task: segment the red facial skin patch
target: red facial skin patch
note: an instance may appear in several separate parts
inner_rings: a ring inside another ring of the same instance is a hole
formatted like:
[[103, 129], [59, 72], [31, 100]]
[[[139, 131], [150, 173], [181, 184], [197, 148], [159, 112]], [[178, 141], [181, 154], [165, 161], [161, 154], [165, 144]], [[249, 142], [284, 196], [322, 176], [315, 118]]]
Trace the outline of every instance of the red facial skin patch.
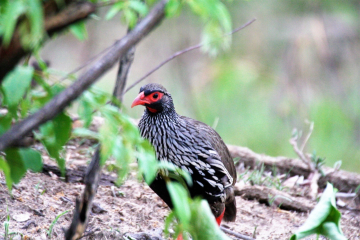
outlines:
[[[162, 99], [164, 93], [160, 92], [154, 92], [146, 96], [145, 97], [144, 92], [141, 92], [134, 100], [131, 106], [132, 107], [139, 105], [143, 105], [150, 104], [154, 103]], [[147, 105], [147, 108], [150, 112], [155, 113], [157, 112], [157, 110], [149, 107]]]

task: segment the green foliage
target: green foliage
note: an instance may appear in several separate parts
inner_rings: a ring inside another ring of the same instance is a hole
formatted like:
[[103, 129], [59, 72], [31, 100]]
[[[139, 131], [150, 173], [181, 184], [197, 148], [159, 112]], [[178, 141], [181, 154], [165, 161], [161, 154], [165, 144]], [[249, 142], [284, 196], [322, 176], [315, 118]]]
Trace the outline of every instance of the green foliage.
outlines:
[[16, 112], [17, 108], [25, 93], [29, 89], [34, 70], [32, 67], [26, 66], [18, 66], [6, 76], [2, 85], [2, 89], [4, 96], [4, 103], [8, 108], [8, 110], [12, 112], [13, 117], [17, 118]]
[[291, 238], [291, 240], [295, 240], [303, 238], [308, 236], [314, 234], [322, 235], [330, 239], [335, 240], [345, 240], [347, 239], [343, 234], [341, 230], [340, 223], [341, 213], [337, 210], [335, 197], [336, 191], [333, 187], [332, 184], [328, 183], [327, 186], [322, 195], [319, 202], [310, 214], [308, 218], [305, 222], [299, 229]]
[[138, 20], [138, 17], [144, 17], [148, 12], [148, 6], [143, 2], [139, 0], [129, 0], [125, 1], [120, 1], [114, 4], [108, 12], [105, 18], [107, 20], [108, 20], [112, 19], [115, 15], [121, 11], [122, 11], [122, 13], [121, 20], [125, 23], [131, 28], [133, 28], [136, 24]]
[[44, 33], [43, 23], [43, 19], [42, 0], [15, 0], [11, 1], [5, 1], [4, 6], [1, 10], [0, 25], [2, 28], [0, 31], [0, 36], [4, 37], [2, 43], [6, 46], [8, 46], [11, 40], [16, 26], [20, 18], [22, 19], [18, 27], [21, 38], [22, 45], [26, 48], [33, 48], [39, 45]]
[[317, 157], [316, 155], [316, 151], [313, 151], [313, 154], [311, 154], [311, 160], [317, 170], [319, 170], [319, 171], [323, 176], [325, 175], [322, 169], [322, 167], [325, 163], [325, 158]]
[[[165, 233], [168, 234], [171, 223], [174, 223], [176, 219], [179, 221], [179, 224], [175, 224], [175, 235], [189, 233], [194, 240], [206, 240], [211, 239], [222, 240], [229, 239], [220, 229], [217, 224], [208, 204], [207, 201], [198, 198], [192, 199], [189, 196], [188, 192], [184, 189], [182, 185], [176, 182], [168, 181], [167, 183], [167, 187], [174, 205], [174, 209], [172, 213], [170, 213], [165, 222]], [[185, 234], [184, 236], [185, 240], [188, 236]]]
[[[264, 164], [261, 164], [261, 166], [259, 170], [256, 169], [251, 172], [247, 179], [245, 179], [245, 182], [250, 182], [251, 185], [256, 185], [269, 187], [271, 188], [272, 187], [278, 190], [283, 190], [284, 188], [285, 187], [281, 184], [281, 180], [275, 175], [277, 174], [273, 174], [275, 176], [273, 176], [270, 174], [265, 173], [265, 168]], [[274, 168], [273, 171], [273, 173], [277, 172], [276, 171], [276, 168]]]
[[70, 117], [64, 113], [61, 113], [53, 119], [40, 126], [40, 133], [36, 135], [37, 137], [42, 143], [45, 147], [50, 157], [55, 158], [61, 171], [63, 176], [65, 175], [65, 159], [61, 155], [61, 151], [69, 139], [71, 134], [72, 122]]
[[12, 183], [18, 183], [25, 174], [27, 169], [35, 171], [41, 171], [42, 167], [42, 159], [40, 153], [32, 149], [26, 148], [19, 149], [17, 148], [10, 148], [5, 151], [6, 157], [6, 161], [2, 158], [0, 158], [0, 169], [3, 171], [6, 178], [7, 187], [8, 187], [10, 191], [12, 187]]
[[176, 0], [169, 0], [169, 1], [166, 6], [165, 10], [166, 16], [170, 18], [171, 17], [178, 16], [180, 14], [182, 6], [182, 2], [184, 1]]
[[49, 239], [51, 239], [52, 235], [53, 228], [58, 221], [60, 217], [64, 215], [70, 211], [71, 210], [67, 210], [57, 215], [55, 219], [54, 219], [50, 225], [48, 230], [47, 233]]
[[158, 161], [155, 159], [154, 154], [153, 148], [149, 142], [147, 141], [141, 141], [139, 145], [141, 146], [137, 149], [137, 151], [136, 155], [138, 160], [139, 166], [139, 174], [143, 174], [145, 181], [147, 184], [151, 184], [155, 178], [157, 172], [159, 168], [158, 165]]
[[1, 156], [0, 159], [0, 170], [2, 170], [5, 176], [7, 186], [10, 191], [12, 188], [12, 180], [11, 176], [10, 167], [6, 161]]
[[[129, 117], [119, 111], [117, 107], [108, 104], [108, 102], [112, 100], [112, 96], [97, 89], [93, 88], [84, 93], [80, 99], [78, 111], [80, 118], [85, 122], [84, 127], [75, 129], [73, 132], [73, 136], [82, 137], [88, 137], [99, 140], [101, 147], [101, 161], [103, 165], [106, 160], [112, 157], [114, 158], [118, 175], [117, 185], [121, 183], [127, 175], [129, 171], [129, 163], [136, 158], [138, 159], [140, 173], [144, 175], [145, 181], [150, 184], [154, 178], [158, 168], [158, 163], [154, 155], [153, 149], [149, 143], [141, 138], [137, 126], [133, 123]], [[87, 128], [89, 127], [94, 115], [101, 116], [104, 120], [104, 122], [97, 133]]]
[[9, 235], [10, 235], [9, 232], [10, 218], [10, 214], [8, 212], [8, 206], [7, 208], [7, 212], [6, 221], [4, 221], [4, 239], [8, 239]]
[[72, 33], [78, 40], [83, 41], [87, 39], [88, 37], [88, 36], [85, 23], [84, 21], [80, 21], [80, 22], [73, 24], [70, 26], [70, 30]]
[[232, 29], [231, 18], [229, 13], [222, 1], [218, 0], [211, 1], [205, 0], [194, 0], [192, 1], [186, 1], [189, 5], [192, 11], [200, 17], [205, 24], [202, 36], [202, 41], [204, 44], [203, 50], [213, 56], [217, 55], [220, 49], [226, 49], [230, 46], [231, 42], [231, 37], [230, 33]]

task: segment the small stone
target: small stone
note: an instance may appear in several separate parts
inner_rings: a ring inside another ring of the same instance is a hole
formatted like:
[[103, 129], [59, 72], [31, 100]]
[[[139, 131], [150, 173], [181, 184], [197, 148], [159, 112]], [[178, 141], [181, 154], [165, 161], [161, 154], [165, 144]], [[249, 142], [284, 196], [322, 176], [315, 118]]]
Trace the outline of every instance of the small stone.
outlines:
[[12, 217], [15, 221], [20, 222], [24, 222], [30, 219], [30, 214], [28, 213], [23, 213], [25, 214], [21, 214], [13, 215]]

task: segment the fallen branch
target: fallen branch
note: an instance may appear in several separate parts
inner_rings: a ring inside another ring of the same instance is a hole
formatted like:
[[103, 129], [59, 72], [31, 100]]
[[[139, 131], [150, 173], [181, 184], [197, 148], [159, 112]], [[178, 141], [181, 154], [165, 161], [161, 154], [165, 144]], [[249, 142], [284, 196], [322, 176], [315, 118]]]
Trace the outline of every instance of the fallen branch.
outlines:
[[240, 239], [247, 240], [255, 240], [255, 239], [242, 234], [240, 234], [236, 232], [230, 230], [222, 226], [220, 226], [220, 229], [224, 232], [230, 235], [232, 235]]
[[234, 189], [235, 196], [240, 196], [244, 199], [249, 200], [256, 200], [261, 203], [265, 204], [269, 206], [276, 206], [281, 209], [294, 211], [301, 212], [308, 212], [313, 209], [314, 205], [309, 202], [304, 202], [304, 199], [302, 198], [301, 202], [296, 200], [296, 199], [288, 194], [278, 190], [261, 186], [248, 186], [241, 188], [235, 186], [235, 191]]
[[76, 206], [74, 211], [73, 218], [72, 222], [69, 228], [66, 232], [65, 237], [66, 240], [74, 240], [80, 238], [86, 230], [88, 220], [94, 197], [97, 191], [99, 180], [101, 174], [100, 159], [100, 147], [98, 147], [93, 157], [91, 162], [88, 167], [85, 180], [85, 188], [83, 193], [81, 202], [76, 198]]
[[[239, 158], [238, 164], [243, 163], [245, 167], [249, 167], [251, 169], [255, 169], [259, 168], [263, 163], [267, 171], [271, 171], [274, 166], [280, 173], [288, 174], [292, 176], [298, 175], [307, 178], [312, 172], [305, 163], [298, 159], [293, 159], [281, 156], [277, 157], [273, 157], [262, 154], [259, 154], [254, 152], [248, 148], [239, 146], [227, 145], [229, 149], [230, 153], [233, 158]], [[332, 171], [332, 168], [327, 167], [323, 166], [322, 168], [325, 173], [330, 173], [319, 177], [318, 184], [320, 188], [325, 188], [327, 182], [331, 182], [340, 192], [353, 192], [360, 184], [360, 175], [358, 174], [345, 171], [341, 170], [337, 171]]]

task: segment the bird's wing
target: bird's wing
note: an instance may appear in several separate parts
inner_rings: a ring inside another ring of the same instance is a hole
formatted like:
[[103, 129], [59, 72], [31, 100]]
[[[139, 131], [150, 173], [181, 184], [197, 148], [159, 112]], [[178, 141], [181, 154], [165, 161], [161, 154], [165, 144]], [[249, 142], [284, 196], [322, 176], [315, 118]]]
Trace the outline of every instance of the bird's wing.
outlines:
[[215, 152], [219, 155], [221, 162], [217, 162], [216, 165], [217, 164], [219, 168], [224, 168], [225, 171], [231, 176], [232, 180], [232, 185], [236, 185], [235, 184], [237, 177], [235, 166], [232, 158], [227, 147], [223, 141], [218, 133], [212, 128], [204, 123], [201, 122], [181, 115], [181, 118], [190, 124], [196, 126], [197, 129], [200, 135], [210, 143]]

